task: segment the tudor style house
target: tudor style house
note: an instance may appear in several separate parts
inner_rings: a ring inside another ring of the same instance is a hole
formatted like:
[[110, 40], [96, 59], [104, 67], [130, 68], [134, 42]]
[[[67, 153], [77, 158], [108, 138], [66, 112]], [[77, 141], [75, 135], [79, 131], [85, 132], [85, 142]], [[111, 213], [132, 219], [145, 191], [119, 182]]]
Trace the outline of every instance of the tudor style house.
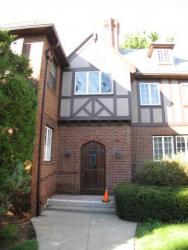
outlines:
[[44, 204], [47, 198], [56, 192], [78, 194], [102, 194], [105, 188], [112, 192], [115, 185], [120, 182], [131, 182], [134, 167], [142, 165], [144, 161], [152, 159], [158, 161], [179, 152], [184, 155], [188, 155], [188, 61], [184, 58], [180, 58], [174, 54], [174, 44], [152, 43], [148, 49], [119, 51], [119, 23], [111, 19], [106, 21], [103, 33], [91, 33], [67, 58], [64, 52], [54, 26], [50, 24], [46, 25], [30, 25], [11, 29], [11, 33], [18, 36], [17, 46], [21, 44], [21, 50], [30, 60], [33, 70], [33, 75], [38, 85], [38, 109], [36, 131], [36, 138], [33, 161], [32, 200], [33, 214], [35, 214], [36, 200]]

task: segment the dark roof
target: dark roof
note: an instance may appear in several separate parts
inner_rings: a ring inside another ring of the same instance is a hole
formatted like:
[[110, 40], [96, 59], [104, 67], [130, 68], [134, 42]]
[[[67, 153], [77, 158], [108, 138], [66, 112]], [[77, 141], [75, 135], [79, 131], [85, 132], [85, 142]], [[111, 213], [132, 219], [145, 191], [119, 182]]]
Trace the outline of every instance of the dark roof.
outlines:
[[20, 25], [20, 24], [16, 26], [9, 26], [4, 29], [8, 30], [12, 35], [20, 36], [35, 35], [46, 35], [51, 46], [54, 46], [58, 44], [58, 45], [59, 46], [54, 49], [57, 56], [62, 66], [68, 66], [69, 64], [63, 48], [60, 41], [59, 37], [55, 28], [54, 24], [38, 24], [24, 25]]

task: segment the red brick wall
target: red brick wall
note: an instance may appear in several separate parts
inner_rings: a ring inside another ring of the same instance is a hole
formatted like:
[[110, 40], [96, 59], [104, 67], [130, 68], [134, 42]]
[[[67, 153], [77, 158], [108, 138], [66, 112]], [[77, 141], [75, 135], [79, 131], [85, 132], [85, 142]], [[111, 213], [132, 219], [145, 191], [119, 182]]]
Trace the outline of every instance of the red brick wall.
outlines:
[[[128, 125], [118, 125], [116, 124], [108, 125], [104, 123], [100, 125], [93, 124], [89, 126], [85, 125], [63, 125], [59, 127], [59, 133], [58, 160], [57, 183], [57, 190], [61, 192], [79, 194], [80, 192], [80, 154], [81, 146], [86, 143], [93, 140], [103, 144], [106, 150], [106, 186], [111, 193], [115, 184], [119, 182], [131, 181], [132, 175], [132, 168], [131, 145], [131, 127]], [[70, 158], [66, 158], [64, 155], [64, 150], [68, 148], [71, 152]], [[116, 159], [115, 154], [116, 150], [120, 152], [122, 156], [121, 159]]]
[[[57, 153], [58, 141], [57, 117], [58, 109], [58, 101], [60, 82], [60, 78], [61, 70], [58, 66], [57, 73], [57, 77], [56, 90], [51, 89], [47, 84], [46, 87], [45, 101], [44, 112], [43, 134], [42, 147], [42, 158], [43, 160], [44, 142], [44, 136], [45, 126], [50, 126], [53, 130], [53, 134], [52, 155], [52, 159], [49, 163], [42, 160], [41, 161], [40, 186], [40, 195], [41, 203], [45, 204], [47, 198], [56, 192], [56, 178], [55, 176], [57, 168]], [[32, 186], [32, 214], [35, 215], [36, 207], [37, 178], [38, 158], [39, 143], [40, 121], [41, 117], [42, 95], [45, 75], [46, 63], [45, 51], [50, 46], [46, 38], [43, 37], [44, 46], [43, 47], [43, 53], [42, 57], [41, 66], [40, 77], [38, 83], [38, 106], [36, 124], [36, 132], [34, 149], [33, 160]], [[30, 38], [31, 45], [32, 47], [32, 39]], [[34, 41], [36, 41], [37, 37], [34, 37]]]
[[136, 165], [142, 165], [144, 161], [151, 160], [153, 159], [153, 151], [152, 136], [159, 135], [163, 136], [166, 135], [174, 135], [178, 133], [169, 126], [165, 126], [167, 127], [162, 126], [164, 127], [132, 127], [132, 146], [133, 164]]

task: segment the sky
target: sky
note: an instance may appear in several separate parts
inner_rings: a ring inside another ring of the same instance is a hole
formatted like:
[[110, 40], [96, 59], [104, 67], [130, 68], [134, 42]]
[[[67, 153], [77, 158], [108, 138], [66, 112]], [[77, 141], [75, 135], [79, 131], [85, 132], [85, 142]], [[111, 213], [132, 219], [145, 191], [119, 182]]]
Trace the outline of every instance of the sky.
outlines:
[[188, 50], [188, 30], [187, 26], [188, 22], [188, 0], [106, 0], [49, 0], [2, 0], [1, 5], [0, 25], [27, 22], [39, 22], [54, 23], [65, 51], [67, 55], [76, 47], [92, 32], [101, 28], [105, 19], [112, 17], [116, 19], [120, 22], [120, 42], [122, 41], [125, 34], [145, 31], [150, 32], [155, 31], [159, 33], [162, 39], [168, 36], [172, 36], [175, 37], [176, 49], [180, 51], [183, 54], [184, 49]]

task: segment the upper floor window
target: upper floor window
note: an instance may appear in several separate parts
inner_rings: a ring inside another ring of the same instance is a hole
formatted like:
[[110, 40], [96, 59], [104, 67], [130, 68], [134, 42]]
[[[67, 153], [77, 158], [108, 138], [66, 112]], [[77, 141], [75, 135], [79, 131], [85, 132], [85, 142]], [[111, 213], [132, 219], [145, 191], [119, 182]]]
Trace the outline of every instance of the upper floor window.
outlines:
[[84, 71], [80, 72], [76, 72], [75, 75], [75, 94], [79, 95], [96, 94], [112, 94], [113, 92], [113, 87], [112, 80], [110, 74], [98, 71]]
[[143, 105], [160, 105], [161, 103], [160, 97], [159, 84], [157, 83], [140, 83], [140, 104]]
[[153, 136], [153, 157], [155, 161], [159, 161], [167, 158], [171, 158], [174, 153], [173, 141], [173, 137], [171, 136]]
[[51, 156], [52, 146], [52, 142], [53, 130], [50, 128], [46, 126], [45, 127], [45, 134], [44, 149], [44, 158], [43, 156], [44, 161], [51, 161]]
[[48, 84], [51, 88], [55, 90], [56, 89], [57, 73], [57, 66], [54, 60], [53, 60], [51, 61], [50, 62], [50, 67], [49, 71]]
[[172, 62], [172, 50], [170, 49], [159, 49], [157, 50], [158, 62], [160, 64], [171, 64]]
[[186, 105], [188, 105], [188, 83], [183, 83], [181, 84], [182, 96], [183, 104]]

